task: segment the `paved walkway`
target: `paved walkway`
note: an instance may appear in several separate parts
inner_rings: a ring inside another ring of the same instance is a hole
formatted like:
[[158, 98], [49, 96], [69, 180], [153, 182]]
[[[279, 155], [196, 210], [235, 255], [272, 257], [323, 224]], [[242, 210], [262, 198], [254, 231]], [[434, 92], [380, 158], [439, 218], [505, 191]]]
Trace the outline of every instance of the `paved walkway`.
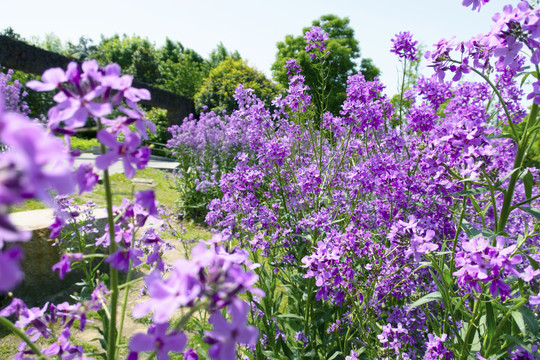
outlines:
[[[172, 159], [151, 155], [147, 168], [161, 169], [162, 170], [172, 171], [180, 165]], [[81, 156], [77, 157], [74, 164], [76, 169], [80, 164], [90, 162], [95, 163], [95, 159], [98, 155], [91, 153], [82, 153]], [[123, 164], [121, 160], [119, 160], [110, 167], [109, 168], [109, 172], [111, 175], [117, 173], [123, 173], [124, 171]]]

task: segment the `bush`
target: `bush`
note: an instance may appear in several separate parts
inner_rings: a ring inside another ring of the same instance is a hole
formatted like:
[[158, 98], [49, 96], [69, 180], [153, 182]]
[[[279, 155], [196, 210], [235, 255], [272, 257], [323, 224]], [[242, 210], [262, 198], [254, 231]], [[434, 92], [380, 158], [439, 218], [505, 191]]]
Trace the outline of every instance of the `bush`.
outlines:
[[243, 84], [247, 88], [253, 89], [256, 95], [268, 105], [279, 92], [279, 87], [270, 81], [261, 73], [250, 67], [242, 59], [236, 60], [228, 58], [220, 63], [219, 65], [210, 71], [201, 88], [194, 98], [196, 109], [199, 112], [204, 110], [213, 111], [219, 114], [224, 111], [231, 113], [237, 106], [234, 96], [235, 90], [239, 84]]

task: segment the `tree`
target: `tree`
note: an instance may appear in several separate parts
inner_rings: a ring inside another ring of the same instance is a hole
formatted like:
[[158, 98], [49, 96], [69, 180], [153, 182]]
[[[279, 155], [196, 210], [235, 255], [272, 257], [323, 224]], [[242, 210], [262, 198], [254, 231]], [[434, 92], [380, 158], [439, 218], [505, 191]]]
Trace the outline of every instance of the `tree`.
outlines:
[[[288, 83], [288, 78], [285, 66], [287, 60], [291, 58], [296, 59], [302, 68], [302, 72], [306, 79], [306, 83], [312, 90], [313, 99], [318, 108], [324, 108], [336, 114], [340, 111], [341, 105], [346, 98], [346, 82], [348, 77], [358, 72], [358, 60], [360, 56], [360, 50], [358, 42], [354, 37], [354, 31], [349, 25], [349, 18], [340, 18], [334, 15], [324, 15], [312, 22], [312, 26], [318, 26], [329, 35], [326, 45], [330, 53], [327, 58], [327, 73], [321, 74], [308, 55], [304, 50], [306, 43], [304, 35], [311, 27], [307, 27], [303, 29], [302, 35], [295, 37], [291, 35], [287, 35], [284, 41], [277, 44], [278, 52], [276, 56], [276, 60], [272, 66], [273, 76], [276, 81], [286, 87]], [[360, 69], [367, 80], [372, 80], [381, 73], [373, 63], [371, 59], [363, 59]], [[323, 90], [328, 97], [325, 102], [320, 96]]]
[[199, 92], [195, 97], [195, 104], [197, 111], [200, 111], [206, 106], [217, 113], [225, 110], [229, 113], [238, 108], [234, 96], [235, 90], [239, 84], [244, 84], [245, 87], [253, 89], [257, 97], [269, 105], [276, 95], [279, 94], [279, 87], [268, 79], [261, 73], [250, 67], [242, 60], [235, 60], [228, 57], [216, 67], [210, 71], [208, 76], [204, 81], [203, 85]]
[[208, 61], [210, 68], [216, 68], [219, 64], [227, 59], [240, 60], [241, 56], [237, 50], [233, 52], [228, 51], [221, 41], [213, 51], [210, 54]]

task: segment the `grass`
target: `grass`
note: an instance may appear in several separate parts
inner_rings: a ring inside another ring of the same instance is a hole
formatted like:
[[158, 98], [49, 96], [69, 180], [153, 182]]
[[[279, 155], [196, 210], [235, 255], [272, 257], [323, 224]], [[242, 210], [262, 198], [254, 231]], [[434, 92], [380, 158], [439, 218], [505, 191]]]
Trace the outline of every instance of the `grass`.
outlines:
[[[135, 191], [153, 189], [155, 192], [157, 201], [164, 205], [169, 209], [174, 210], [176, 199], [178, 195], [172, 186], [172, 182], [166, 178], [167, 172], [161, 170], [148, 168], [137, 172], [135, 178], [140, 179], [153, 180], [153, 185], [151, 186], [134, 182], [133, 179], [128, 179], [122, 174], [114, 174], [110, 176], [111, 180], [113, 192], [113, 204], [120, 205], [124, 197], [131, 198]], [[88, 201], [92, 201], [98, 204], [99, 207], [105, 207], [105, 191], [103, 185], [99, 184], [95, 186], [93, 192], [80, 195], [74, 195], [75, 201], [80, 204], [84, 204]], [[47, 205], [34, 199], [30, 199], [20, 205], [13, 207], [11, 212], [16, 212], [47, 208]]]

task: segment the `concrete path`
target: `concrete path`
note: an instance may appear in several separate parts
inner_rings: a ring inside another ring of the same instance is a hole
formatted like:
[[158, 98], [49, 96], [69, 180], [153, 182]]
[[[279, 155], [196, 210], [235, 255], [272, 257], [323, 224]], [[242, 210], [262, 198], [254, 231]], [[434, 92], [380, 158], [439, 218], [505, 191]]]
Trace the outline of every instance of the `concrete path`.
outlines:
[[[151, 155], [149, 163], [147, 164], [147, 168], [162, 169], [160, 170], [173, 171], [180, 165], [172, 159]], [[98, 155], [91, 153], [82, 153], [80, 157], [76, 157], [74, 165], [76, 169], [80, 164], [90, 162], [95, 164], [95, 159]], [[120, 160], [115, 163], [109, 168], [109, 172], [111, 175], [117, 173], [124, 173], [123, 162]]]

